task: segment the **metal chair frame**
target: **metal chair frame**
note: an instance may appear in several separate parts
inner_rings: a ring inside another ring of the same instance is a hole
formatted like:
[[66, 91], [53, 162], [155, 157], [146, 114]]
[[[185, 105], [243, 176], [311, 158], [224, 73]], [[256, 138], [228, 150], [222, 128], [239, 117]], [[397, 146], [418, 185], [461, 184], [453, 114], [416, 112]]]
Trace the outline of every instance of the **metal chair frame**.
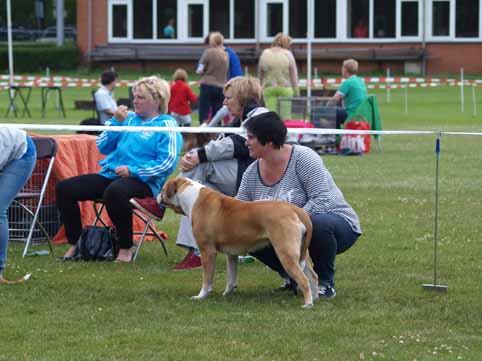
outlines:
[[[28, 214], [32, 217], [32, 219], [28, 235], [26, 241], [22, 257], [25, 257], [31, 244], [34, 230], [37, 225], [46, 238], [52, 255], [54, 254], [50, 236], [39, 220], [39, 214], [41, 209], [52, 170], [54, 164], [58, 146], [55, 140], [49, 137], [34, 137], [33, 140], [35, 144], [37, 152], [37, 161], [50, 158], [47, 169], [43, 178], [42, 185], [40, 191], [27, 191], [26, 186], [18, 193], [13, 202], [14, 204], [19, 206]], [[32, 199], [38, 200], [35, 212], [20, 201]]]
[[[164, 240], [153, 226], [152, 221], [156, 219], [151, 216], [144, 213], [140, 210], [133, 205], [133, 215], [137, 217], [143, 221], [145, 225], [142, 231], [133, 232], [134, 235], [142, 235], [137, 243], [132, 259], [133, 263], [135, 261], [146, 236], [152, 236], [156, 237], [159, 241], [162, 247], [164, 253], [167, 258], [168, 256], [168, 252]], [[95, 214], [95, 218], [92, 225], [95, 226], [99, 223], [106, 227], [108, 226], [101, 217], [101, 213], [104, 211], [105, 205], [102, 199], [98, 199], [93, 202], [93, 206]]]

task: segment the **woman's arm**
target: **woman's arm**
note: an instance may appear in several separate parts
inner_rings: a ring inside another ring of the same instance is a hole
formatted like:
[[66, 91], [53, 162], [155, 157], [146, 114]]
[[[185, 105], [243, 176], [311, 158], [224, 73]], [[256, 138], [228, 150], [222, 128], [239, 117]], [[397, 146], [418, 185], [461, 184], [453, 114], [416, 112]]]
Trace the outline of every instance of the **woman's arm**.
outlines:
[[291, 86], [292, 86], [294, 93], [295, 97], [299, 95], [299, 91], [298, 82], [299, 82], [298, 78], [298, 74], [296, 62], [294, 57], [290, 50], [287, 50], [290, 61], [289, 69]]

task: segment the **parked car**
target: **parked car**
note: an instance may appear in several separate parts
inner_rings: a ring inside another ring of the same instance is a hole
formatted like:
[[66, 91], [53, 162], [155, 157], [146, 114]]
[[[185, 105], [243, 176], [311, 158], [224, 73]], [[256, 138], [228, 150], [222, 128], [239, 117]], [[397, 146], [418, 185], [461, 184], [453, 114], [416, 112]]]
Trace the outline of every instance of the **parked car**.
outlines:
[[[28, 41], [35, 40], [37, 37], [37, 31], [33, 29], [26, 28], [22, 26], [13, 26], [12, 29], [12, 40], [17, 41]], [[0, 41], [7, 41], [8, 39], [8, 32], [7, 27], [0, 27]]]
[[[42, 31], [38, 40], [41, 41], [55, 41], [55, 40], [57, 36], [57, 31], [56, 26], [52, 26], [48, 27]], [[64, 26], [64, 38], [66, 39], [70, 39], [75, 40], [76, 38], [76, 28], [72, 26]]]

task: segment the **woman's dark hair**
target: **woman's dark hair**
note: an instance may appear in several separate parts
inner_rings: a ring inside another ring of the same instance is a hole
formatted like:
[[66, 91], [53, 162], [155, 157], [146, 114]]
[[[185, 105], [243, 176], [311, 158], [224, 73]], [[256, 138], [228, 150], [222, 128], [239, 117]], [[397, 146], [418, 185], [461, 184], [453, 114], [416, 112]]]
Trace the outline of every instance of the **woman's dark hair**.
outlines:
[[104, 71], [101, 76], [101, 84], [103, 85], [107, 85], [111, 83], [117, 79], [118, 78], [118, 74], [114, 71]]
[[267, 145], [270, 141], [275, 149], [279, 149], [285, 144], [287, 133], [287, 128], [276, 112], [268, 112], [257, 115], [247, 120], [244, 125], [247, 131], [256, 137], [259, 142], [263, 145]]

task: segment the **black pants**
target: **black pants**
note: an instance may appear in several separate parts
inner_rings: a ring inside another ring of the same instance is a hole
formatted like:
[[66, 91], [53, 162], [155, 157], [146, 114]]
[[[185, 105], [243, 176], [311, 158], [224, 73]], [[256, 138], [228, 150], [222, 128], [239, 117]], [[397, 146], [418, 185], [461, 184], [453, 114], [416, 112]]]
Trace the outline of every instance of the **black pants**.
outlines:
[[80, 209], [78, 201], [103, 199], [109, 216], [116, 229], [119, 240], [118, 248], [125, 249], [132, 247], [133, 243], [132, 207], [128, 201], [134, 197], [144, 198], [153, 196], [150, 187], [145, 183], [136, 178], [125, 178], [109, 179], [97, 174], [87, 174], [67, 179], [57, 184], [56, 189], [56, 203], [60, 213], [61, 220], [64, 225], [68, 243], [72, 245], [76, 244], [81, 234], [82, 228]]
[[200, 124], [208, 120], [210, 111], [211, 111], [211, 117], [215, 115], [220, 108], [222, 107], [224, 99], [223, 91], [222, 87], [212, 85], [202, 84], [200, 86], [200, 93], [198, 101], [199, 107], [199, 120]]

